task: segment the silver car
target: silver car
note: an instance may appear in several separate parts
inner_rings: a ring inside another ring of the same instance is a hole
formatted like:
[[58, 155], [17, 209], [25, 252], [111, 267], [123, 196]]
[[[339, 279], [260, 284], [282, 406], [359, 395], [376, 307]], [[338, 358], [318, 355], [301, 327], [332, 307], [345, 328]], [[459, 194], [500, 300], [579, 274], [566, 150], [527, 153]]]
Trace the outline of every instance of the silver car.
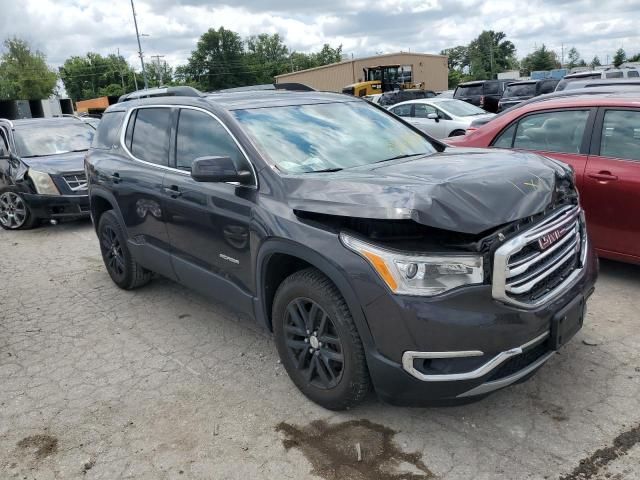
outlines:
[[472, 121], [481, 118], [491, 118], [495, 115], [461, 100], [435, 97], [427, 99], [418, 99], [402, 102], [389, 107], [390, 111], [431, 136], [438, 139], [465, 134]]

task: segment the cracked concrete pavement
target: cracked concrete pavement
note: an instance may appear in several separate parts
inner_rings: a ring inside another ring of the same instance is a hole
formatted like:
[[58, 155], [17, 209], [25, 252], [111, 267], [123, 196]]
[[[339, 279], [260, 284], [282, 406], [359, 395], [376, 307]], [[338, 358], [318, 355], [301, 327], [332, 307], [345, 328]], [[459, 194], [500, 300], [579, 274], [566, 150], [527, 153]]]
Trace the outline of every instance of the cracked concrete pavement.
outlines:
[[[94, 232], [89, 222], [76, 222], [21, 232], [0, 232], [0, 479], [116, 479], [160, 479], [191, 478], [214, 479], [279, 479], [324, 478], [308, 449], [294, 447], [278, 427], [283, 421], [302, 432], [311, 424], [377, 424], [394, 433], [394, 448], [407, 453], [394, 460], [402, 472], [404, 456], [417, 452], [430, 478], [452, 479], [635, 479], [640, 478], [640, 444], [634, 434], [640, 422], [640, 267], [605, 261], [583, 330], [530, 381], [497, 393], [479, 403], [455, 408], [406, 409], [383, 405], [373, 397], [357, 409], [344, 413], [328, 412], [306, 400], [292, 385], [280, 364], [271, 337], [254, 322], [160, 277], [143, 289], [128, 293], [115, 287], [104, 270]], [[338, 440], [350, 449], [357, 441], [368, 459], [367, 438], [352, 438], [342, 432]], [[380, 478], [361, 471], [348, 478]], [[414, 471], [414, 477], [389, 476], [384, 478], [427, 478]]]

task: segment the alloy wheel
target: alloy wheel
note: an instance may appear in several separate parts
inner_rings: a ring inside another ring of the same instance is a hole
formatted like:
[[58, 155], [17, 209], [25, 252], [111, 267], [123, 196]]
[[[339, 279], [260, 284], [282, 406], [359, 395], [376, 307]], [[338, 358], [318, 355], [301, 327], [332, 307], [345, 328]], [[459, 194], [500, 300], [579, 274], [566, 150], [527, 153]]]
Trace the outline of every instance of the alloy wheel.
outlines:
[[107, 268], [118, 277], [123, 277], [125, 274], [125, 266], [124, 255], [122, 250], [122, 246], [114, 229], [110, 225], [103, 228], [100, 240]]
[[0, 222], [4, 227], [12, 229], [17, 229], [23, 226], [27, 218], [27, 208], [22, 198], [17, 194], [13, 192], [5, 192], [0, 195]]
[[335, 325], [327, 313], [315, 302], [307, 298], [296, 298], [287, 307], [284, 326], [286, 346], [295, 366], [301, 373], [306, 382], [320, 389], [328, 389], [333, 388], [340, 382], [344, 368], [344, 360], [343, 349]]

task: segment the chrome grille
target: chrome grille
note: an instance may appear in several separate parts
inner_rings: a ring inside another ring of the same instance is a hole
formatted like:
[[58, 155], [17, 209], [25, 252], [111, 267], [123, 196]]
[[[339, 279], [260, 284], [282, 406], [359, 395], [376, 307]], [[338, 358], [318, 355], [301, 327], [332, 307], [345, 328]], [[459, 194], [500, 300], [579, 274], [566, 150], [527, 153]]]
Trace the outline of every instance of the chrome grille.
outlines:
[[493, 297], [504, 302], [527, 308], [534, 308], [550, 300], [561, 293], [578, 278], [581, 273], [586, 254], [586, 234], [583, 214], [580, 207], [572, 205], [560, 208], [545, 220], [508, 241], [496, 251], [494, 258], [493, 284], [492, 289]]
[[87, 189], [87, 184], [86, 175], [83, 173], [76, 174], [66, 174], [62, 176], [70, 190], [75, 192]]

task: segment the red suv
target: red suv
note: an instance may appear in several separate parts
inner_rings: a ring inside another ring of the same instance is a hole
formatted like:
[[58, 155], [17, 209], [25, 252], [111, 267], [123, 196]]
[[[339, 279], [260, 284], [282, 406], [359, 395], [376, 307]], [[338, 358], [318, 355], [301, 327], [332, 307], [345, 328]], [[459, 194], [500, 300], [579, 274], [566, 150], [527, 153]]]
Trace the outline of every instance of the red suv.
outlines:
[[508, 148], [533, 151], [569, 164], [574, 168], [583, 207], [586, 212], [590, 233], [598, 254], [603, 257], [640, 264], [640, 95], [636, 93], [618, 93], [600, 96], [566, 97], [531, 104], [501, 115], [478, 129], [463, 136], [450, 138], [445, 141], [453, 146]]

